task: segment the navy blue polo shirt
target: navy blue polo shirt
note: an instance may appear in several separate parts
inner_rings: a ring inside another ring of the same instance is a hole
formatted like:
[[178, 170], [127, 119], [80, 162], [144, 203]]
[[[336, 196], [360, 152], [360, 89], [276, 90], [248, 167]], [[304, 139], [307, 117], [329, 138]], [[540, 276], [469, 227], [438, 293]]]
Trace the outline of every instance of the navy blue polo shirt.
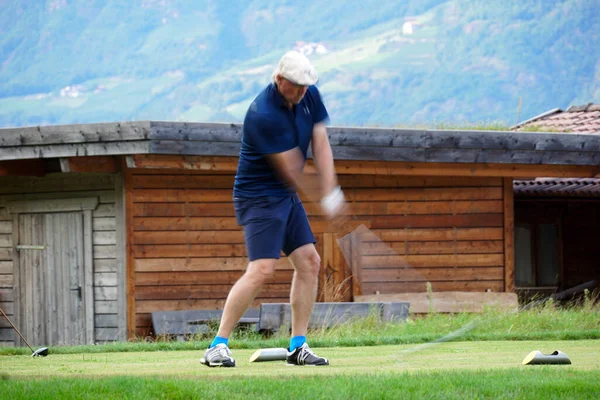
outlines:
[[250, 106], [246, 114], [243, 126], [243, 134], [237, 173], [234, 185], [234, 197], [247, 198], [269, 196], [284, 196], [292, 193], [285, 182], [279, 178], [267, 160], [266, 155], [284, 152], [297, 147], [301, 150], [305, 160], [312, 135], [314, 125], [327, 119], [328, 115], [318, 90], [315, 86], [310, 86], [302, 100], [290, 110], [285, 106], [284, 102], [275, 85], [271, 83], [257, 96]]

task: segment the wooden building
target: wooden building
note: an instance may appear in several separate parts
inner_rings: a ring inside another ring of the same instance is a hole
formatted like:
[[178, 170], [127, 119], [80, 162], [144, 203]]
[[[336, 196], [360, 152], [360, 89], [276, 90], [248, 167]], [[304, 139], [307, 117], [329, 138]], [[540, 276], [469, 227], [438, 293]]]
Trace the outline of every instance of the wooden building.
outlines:
[[569, 300], [574, 295], [580, 295], [586, 287], [590, 292], [600, 286], [600, 250], [598, 232], [600, 224], [600, 178], [539, 178], [534, 180], [515, 180], [513, 184], [515, 199], [515, 290], [525, 298], [542, 295], [552, 295], [556, 297], [556, 292], [563, 293], [559, 298]]
[[[515, 180], [515, 227], [516, 248], [519, 255], [516, 259], [516, 290], [524, 296], [565, 292], [567, 300], [574, 294], [573, 289], [578, 288], [579, 293], [585, 288], [592, 290], [600, 285], [600, 248], [597, 244], [598, 240], [597, 230], [600, 225], [600, 179], [574, 177], [562, 178], [552, 177], [532, 180]], [[556, 132], [572, 132], [578, 134], [600, 134], [600, 104], [589, 103], [582, 105], [574, 105], [565, 110], [555, 108], [511, 127], [513, 131], [532, 130], [544, 130]]]
[[[151, 315], [153, 311], [221, 308], [231, 286], [243, 272], [247, 262], [242, 230], [236, 225], [231, 199], [241, 132], [241, 125], [163, 122], [155, 121], [0, 129], [0, 304], [31, 343], [48, 345], [104, 342], [151, 334]], [[332, 127], [328, 130], [341, 183], [350, 204], [350, 218], [344, 226], [334, 226], [324, 219], [317, 204], [306, 202], [323, 265], [319, 293], [320, 301], [351, 301], [358, 296], [424, 292], [428, 281], [433, 292], [514, 293], [514, 211], [513, 180], [542, 176], [591, 178], [600, 174], [600, 135], [465, 131], [436, 131]], [[292, 270], [283, 258], [274, 276], [259, 294], [255, 302], [287, 302]], [[0, 320], [0, 344], [11, 346], [20, 343], [7, 322]]]

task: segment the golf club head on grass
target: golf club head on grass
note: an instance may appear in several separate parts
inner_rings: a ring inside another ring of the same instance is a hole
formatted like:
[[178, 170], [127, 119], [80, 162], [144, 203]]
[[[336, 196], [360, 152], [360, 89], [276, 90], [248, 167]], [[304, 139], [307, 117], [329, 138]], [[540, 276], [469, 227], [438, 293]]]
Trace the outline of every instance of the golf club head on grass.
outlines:
[[32, 353], [32, 357], [35, 357], [40, 356], [44, 357], [48, 355], [48, 349], [47, 347], [43, 347], [37, 350]]

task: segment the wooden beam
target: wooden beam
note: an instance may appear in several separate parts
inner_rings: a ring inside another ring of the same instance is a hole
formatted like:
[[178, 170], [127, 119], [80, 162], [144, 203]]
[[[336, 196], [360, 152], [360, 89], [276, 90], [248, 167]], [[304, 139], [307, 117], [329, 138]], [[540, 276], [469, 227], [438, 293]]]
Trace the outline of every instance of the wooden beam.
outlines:
[[328, 133], [331, 146], [358, 147], [356, 148], [373, 147], [385, 148], [396, 147], [452, 150], [450, 149], [482, 149], [495, 150], [558, 151], [597, 152], [600, 147], [600, 135], [564, 133], [488, 131], [434, 130], [380, 128], [357, 127], [328, 127]]
[[145, 141], [134, 141], [126, 142], [100, 142], [38, 145], [28, 146], [0, 147], [0, 161], [5, 160], [33, 159], [42, 158], [54, 158], [84, 156], [122, 155], [133, 154], [145, 154], [149, 152], [149, 142]]
[[[354, 127], [328, 127], [329, 141], [334, 147], [341, 146], [348, 148], [402, 148], [442, 150], [462, 149], [466, 150], [483, 149], [503, 151], [524, 150], [522, 151], [597, 153], [600, 148], [600, 135], [588, 134], [565, 133], [523, 132], [460, 130], [436, 130]], [[157, 142], [173, 141], [215, 143], [240, 143], [243, 125], [239, 123], [196, 123], [165, 121], [140, 121], [138, 122], [121, 122], [9, 128], [0, 129], [0, 147], [57, 144], [151, 140]]]
[[12, 176], [3, 178], [1, 183], [3, 200], [7, 201], [25, 199], [60, 198], [66, 198], [65, 194], [60, 192], [80, 191], [93, 192], [92, 196], [99, 196], [102, 198], [108, 196], [107, 190], [113, 190], [114, 186], [114, 176], [105, 174], [95, 174], [92, 176], [81, 174], [76, 175], [64, 174], [53, 174], [40, 178], [23, 179], [19, 177]]
[[336, 284], [336, 267], [333, 262], [333, 233], [323, 233], [322, 237], [323, 243], [323, 251], [321, 255], [321, 264], [324, 271], [324, 278], [323, 287], [324, 301], [328, 302], [330, 301], [334, 301], [334, 295]]
[[[397, 162], [478, 163], [508, 164], [519, 163], [531, 165], [600, 165], [600, 151], [577, 152], [571, 150], [565, 151], [551, 151], [522, 149], [506, 150], [483, 148], [468, 149], [460, 148], [436, 148], [422, 147], [368, 146], [351, 146], [343, 145], [331, 147], [335, 160], [373, 160]], [[234, 142], [212, 141], [189, 141], [178, 139], [180, 140], [154, 140], [149, 143], [149, 154], [225, 156], [238, 156], [241, 146], [239, 141]]]
[[201, 141], [166, 140], [150, 141], [150, 149], [149, 153], [154, 154], [168, 154], [191, 155], [205, 155], [210, 156], [214, 155], [225, 156], [235, 156], [239, 154], [241, 145], [239, 141], [233, 142], [223, 142], [215, 141], [216, 142]]
[[242, 135], [242, 124], [224, 123], [197, 123], [181, 122], [159, 121], [152, 121], [149, 135], [149, 139], [166, 141], [171, 140], [177, 140], [209, 142], [232, 142], [239, 143]]
[[[439, 149], [396, 147], [346, 146], [332, 146], [334, 158], [344, 160], [372, 160], [402, 162], [431, 162], [454, 163], [478, 163], [509, 164], [518, 163], [532, 165], [544, 164], [553, 165], [598, 165], [600, 161], [600, 153], [595, 152], [579, 153], [573, 151], [499, 150], [483, 148], [479, 149]], [[189, 142], [184, 149], [185, 154], [203, 154], [200, 149], [200, 142], [195, 146]], [[224, 156], [230, 153], [223, 153]], [[160, 152], [156, 150], [151, 152]]]
[[504, 181], [504, 238], [504, 266], [505, 272], [504, 276], [505, 286], [505, 292], [514, 292], [514, 273], [515, 263], [514, 258], [515, 254], [514, 247], [514, 203], [513, 182], [512, 178], [505, 178]]
[[[597, 167], [600, 163], [600, 135], [592, 134], [488, 131], [464, 131], [347, 127], [329, 127], [328, 132], [334, 155], [337, 160], [374, 160], [413, 164], [407, 171], [395, 173], [418, 175], [412, 170], [422, 164], [466, 164], [467, 170], [474, 169], [470, 165], [502, 164], [507, 166], [526, 165], [533, 167], [533, 173], [527, 176], [560, 176], [556, 174], [537, 173], [540, 165], [555, 166], [566, 165], [595, 167], [593, 174], [579, 171], [574, 174], [561, 176], [595, 176], [600, 172]], [[89, 124], [0, 129], [0, 160], [68, 157], [98, 155], [164, 154], [199, 156], [238, 156], [242, 131], [242, 124], [229, 124], [147, 121], [137, 122]], [[480, 176], [523, 176], [502, 171], [492, 175], [485, 171]], [[472, 172], [464, 176], [474, 176]]]
[[43, 159], [32, 159], [30, 160], [20, 160], [0, 161], [0, 176], [40, 176], [40, 177], [45, 175], [45, 163]]
[[341, 234], [335, 233], [333, 237], [334, 239], [333, 264], [339, 268], [338, 276], [339, 282], [336, 291], [336, 295], [337, 301], [341, 301], [348, 302], [352, 301], [352, 271], [349, 262], [351, 258], [350, 240], [344, 239]]
[[[126, 212], [127, 199], [123, 174], [119, 173], [115, 175], [115, 216], [116, 250], [116, 267], [110, 270], [116, 270], [117, 276], [117, 306], [118, 310], [117, 314], [118, 340], [127, 341], [127, 317], [128, 313], [127, 292], [127, 279], [128, 275], [127, 268], [128, 256], [127, 221], [133, 221], [133, 216], [127, 215]], [[122, 164], [125, 161], [121, 160]]]
[[136, 168], [171, 169], [198, 170], [217, 171], [222, 171], [237, 172], [238, 157], [224, 157], [202, 156], [163, 155], [147, 155], [137, 154], [133, 156], [133, 161]]
[[[457, 280], [447, 281], [431, 281], [431, 289], [435, 292], [460, 291], [473, 292], [504, 292], [504, 279], [498, 280], [487, 280], [481, 281], [465, 280], [461, 281]], [[366, 294], [388, 294], [401, 293], [424, 292], [428, 291], [426, 281], [417, 281], [413, 282], [377, 282], [373, 283], [367, 282], [363, 283], [363, 292]]]
[[[135, 291], [135, 280], [133, 234], [134, 234], [133, 215], [134, 204], [133, 201], [133, 192], [131, 180], [131, 170], [125, 165], [123, 165], [124, 196], [126, 240], [126, 263], [125, 267], [126, 283], [126, 299], [122, 299], [127, 302], [126, 310], [127, 326], [127, 339], [131, 339], [135, 338], [136, 330], [136, 324], [135, 320], [136, 314]], [[123, 164], [127, 161], [122, 160]]]
[[[406, 176], [501, 177], [530, 178], [551, 176], [556, 177], [593, 177], [600, 172], [600, 166], [554, 165], [501, 164], [481, 163], [438, 163], [416, 162], [370, 161], [336, 160], [335, 164], [337, 173], [341, 175], [397, 175]], [[132, 157], [136, 168], [195, 170], [230, 172], [237, 172], [238, 157], [166, 155], [153, 155], [137, 154]], [[305, 169], [305, 173], [316, 173], [313, 161], [308, 159]]]
[[[502, 267], [504, 263], [504, 258], [502, 254], [422, 254], [418, 255], [392, 255], [370, 256], [362, 255], [360, 268], [362, 269], [360, 273], [364, 275], [367, 268], [377, 270], [388, 269], [400, 272], [404, 269], [408, 268], [419, 274], [416, 270], [422, 268], [448, 268], [448, 271], [439, 270], [437, 276], [441, 277], [448, 273], [453, 273], [453, 269], [459, 269], [471, 267]], [[361, 282], [367, 282], [361, 278]], [[380, 282], [386, 280], [381, 278]]]
[[[332, 127], [327, 130], [335, 159], [356, 160], [373, 160], [403, 162], [485, 163], [571, 165], [598, 165], [600, 161], [600, 135], [562, 134], [486, 131], [453, 131], [375, 128]], [[213, 124], [162, 122], [152, 122], [150, 136], [150, 154], [164, 154], [237, 156], [239, 152], [242, 127], [240, 124]]]
[[350, 246], [351, 246], [350, 264], [352, 280], [352, 294], [354, 301], [358, 301], [357, 296], [363, 295], [362, 280], [362, 256], [361, 252], [362, 246], [362, 237], [361, 233], [364, 229], [360, 231], [353, 231], [349, 237]]
[[[335, 160], [337, 174], [399, 175], [418, 176], [449, 176], [498, 177], [517, 177], [530, 178], [551, 176], [556, 177], [592, 177], [600, 171], [600, 166], [573, 166], [512, 164], [468, 163], [414, 163], [371, 161], [361, 161]], [[313, 167], [310, 159], [305, 169], [309, 172]]]
[[473, 227], [491, 227], [502, 226], [502, 214], [463, 214], [461, 215], [429, 215], [407, 216], [398, 215], [376, 216], [371, 217], [371, 222], [370, 227], [373, 229], [391, 229], [432, 228]]
[[120, 164], [116, 156], [92, 156], [88, 157], [76, 157], [60, 158], [62, 172], [76, 172], [83, 173], [87, 172], [102, 173], [116, 173], [120, 171]]
[[[135, 277], [135, 283], [137, 287], [146, 286], [179, 285], [187, 284], [189, 282], [202, 282], [205, 284], [224, 284], [233, 285], [243, 275], [244, 271], [218, 271], [216, 274], [215, 271], [188, 271], [174, 272], [171, 271], [167, 272], [136, 272]], [[289, 283], [292, 279], [295, 270], [290, 269], [286, 270], [276, 270], [264, 283], [275, 283], [282, 284]], [[136, 299], [138, 298], [136, 292]]]
[[[564, 166], [512, 164], [492, 164], [486, 163], [482, 164], [468, 163], [408, 163], [398, 162], [364, 161], [336, 160], [335, 167], [338, 175], [386, 175], [409, 176], [485, 177], [511, 177], [525, 179], [534, 179], [538, 177], [560, 177], [571, 178], [600, 177], [600, 166]], [[311, 174], [317, 174], [312, 160], [308, 160], [304, 172]], [[237, 165], [229, 166], [227, 170], [235, 172]], [[212, 169], [220, 170], [221, 165], [215, 164]]]
[[426, 292], [408, 293], [401, 293], [370, 295], [355, 296], [355, 302], [410, 302], [410, 313], [429, 313], [431, 304], [434, 312], [448, 313], [467, 312], [483, 312], [485, 306], [506, 310], [515, 311], [518, 309], [518, 304], [517, 295], [513, 293], [481, 292], [470, 292], [451, 291], [447, 292], [435, 292], [430, 294]]
[[86, 143], [95, 142], [113, 142], [133, 140], [143, 140], [148, 137], [151, 123], [142, 121], [140, 122], [106, 123], [62, 125], [29, 127], [21, 128], [8, 128], [0, 129], [0, 147], [7, 147], [12, 146], [17, 147], [56, 144]]
[[[17, 326], [21, 326], [22, 309], [24, 306], [21, 300], [22, 290], [22, 285], [21, 280], [26, 281], [26, 276], [21, 265], [21, 257], [20, 252], [16, 250], [12, 252], [13, 270], [13, 278], [12, 299], [2, 295], [2, 300], [13, 300], [13, 323]], [[19, 214], [12, 214], [12, 240], [13, 248], [16, 249], [16, 246], [20, 244], [21, 237], [25, 237], [25, 232], [22, 232], [22, 226], [20, 222]], [[25, 345], [24, 344], [15, 331], [13, 336], [15, 344], [19, 346]]]
[[85, 344], [94, 344], [95, 340], [94, 319], [94, 277], [93, 272], [94, 268], [93, 261], [93, 241], [92, 210], [88, 209], [83, 212], [84, 224], [83, 222], [84, 248], [83, 281], [85, 290], [84, 288], [83, 312], [85, 321], [83, 323], [85, 330]]
[[62, 212], [91, 210], [95, 210], [99, 203], [99, 197], [81, 197], [77, 198], [60, 199], [56, 200], [52, 199], [30, 200], [10, 201], [5, 203], [5, 207], [13, 214], [24, 213], [37, 213], [58, 212]]
[[[247, 269], [248, 261], [245, 251], [243, 255], [235, 257], [230, 255], [216, 257], [212, 254], [208, 253], [200, 253], [200, 256], [195, 258], [186, 254], [176, 254], [177, 258], [171, 257], [167, 254], [156, 253], [159, 258], [145, 258], [143, 254], [136, 258], [134, 267], [136, 272], [191, 272], [214, 271], [230, 271], [243, 272]], [[293, 268], [287, 258], [283, 256], [275, 262], [275, 270], [292, 270]], [[198, 285], [201, 282], [193, 282]], [[206, 248], [207, 246], [199, 245]], [[241, 247], [245, 245], [238, 245]]]

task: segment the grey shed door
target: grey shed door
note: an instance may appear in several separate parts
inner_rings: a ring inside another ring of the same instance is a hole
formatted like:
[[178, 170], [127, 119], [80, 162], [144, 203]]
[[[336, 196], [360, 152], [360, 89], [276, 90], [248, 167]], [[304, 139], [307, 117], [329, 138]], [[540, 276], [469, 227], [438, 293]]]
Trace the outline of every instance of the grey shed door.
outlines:
[[86, 336], [84, 308], [85, 291], [84, 278], [84, 220], [82, 212], [64, 212], [66, 213], [19, 214], [19, 269], [20, 300], [19, 308], [22, 333], [32, 346], [51, 345], [73, 345], [86, 343]]

